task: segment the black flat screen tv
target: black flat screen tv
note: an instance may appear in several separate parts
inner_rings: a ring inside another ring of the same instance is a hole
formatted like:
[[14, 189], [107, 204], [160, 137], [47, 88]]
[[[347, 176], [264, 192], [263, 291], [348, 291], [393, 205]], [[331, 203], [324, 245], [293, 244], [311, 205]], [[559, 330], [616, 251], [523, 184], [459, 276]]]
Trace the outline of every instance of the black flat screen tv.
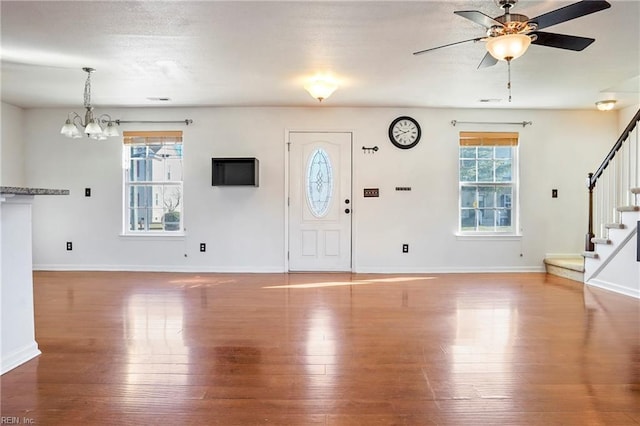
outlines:
[[212, 186], [259, 186], [259, 162], [257, 158], [212, 158]]

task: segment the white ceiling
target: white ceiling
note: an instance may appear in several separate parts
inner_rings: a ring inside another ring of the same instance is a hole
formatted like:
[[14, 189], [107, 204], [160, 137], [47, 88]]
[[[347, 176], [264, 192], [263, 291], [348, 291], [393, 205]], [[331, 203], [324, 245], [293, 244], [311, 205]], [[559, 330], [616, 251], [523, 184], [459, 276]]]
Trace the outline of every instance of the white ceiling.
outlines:
[[[339, 89], [320, 106], [370, 106], [496, 108], [592, 108], [598, 99], [614, 96], [621, 106], [640, 103], [640, 0], [610, 0], [612, 8], [545, 29], [545, 31], [596, 38], [596, 42], [581, 53], [533, 45], [524, 56], [511, 62], [513, 102], [507, 103], [507, 64], [502, 62], [491, 68], [475, 69], [485, 53], [483, 42], [462, 44], [417, 56], [411, 55], [414, 51], [484, 35], [484, 28], [452, 13], [457, 10], [478, 10], [495, 17], [503, 13], [491, 0], [447, 1], [298, 1], [198, 1], [1, 1], [2, 101], [23, 107], [82, 106], [85, 75], [81, 68], [87, 66], [98, 69], [92, 77], [92, 103], [97, 106], [318, 106], [303, 89], [306, 79], [319, 72], [330, 73], [339, 81]], [[534, 17], [574, 2], [521, 0], [511, 12]], [[171, 101], [148, 100], [167, 96]]]

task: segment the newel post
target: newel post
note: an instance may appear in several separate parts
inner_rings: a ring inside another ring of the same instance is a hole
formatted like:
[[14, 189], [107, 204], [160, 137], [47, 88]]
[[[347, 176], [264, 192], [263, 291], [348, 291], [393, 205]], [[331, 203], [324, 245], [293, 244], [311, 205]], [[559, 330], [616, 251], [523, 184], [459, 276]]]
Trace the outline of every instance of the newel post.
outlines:
[[588, 173], [587, 184], [589, 192], [588, 223], [588, 232], [585, 237], [585, 250], [590, 252], [595, 250], [595, 246], [592, 240], [595, 236], [593, 232], [593, 192], [594, 186], [592, 183], [593, 173]]

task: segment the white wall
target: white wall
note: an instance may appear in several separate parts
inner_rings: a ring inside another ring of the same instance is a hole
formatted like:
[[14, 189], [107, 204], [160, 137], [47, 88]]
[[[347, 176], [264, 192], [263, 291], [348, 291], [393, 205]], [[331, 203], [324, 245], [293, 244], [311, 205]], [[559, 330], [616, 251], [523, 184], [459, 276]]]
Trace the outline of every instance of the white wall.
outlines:
[[634, 105], [629, 106], [618, 111], [618, 130], [619, 136], [624, 130], [631, 120], [633, 118], [640, 108], [640, 99], [639, 103]]
[[22, 109], [3, 102], [0, 107], [2, 120], [1, 132], [0, 155], [0, 182], [1, 186], [14, 186], [19, 187], [25, 185], [24, 161], [23, 124], [24, 122]]
[[[354, 271], [382, 272], [507, 271], [541, 270], [545, 253], [580, 253], [583, 249], [587, 215], [587, 194], [584, 183], [588, 172], [595, 170], [618, 136], [617, 115], [588, 111], [480, 110], [371, 108], [329, 108], [325, 105], [306, 108], [240, 108], [116, 109], [103, 111], [123, 120], [194, 120], [194, 125], [122, 125], [120, 130], [183, 129], [185, 142], [185, 175], [184, 194], [186, 237], [179, 239], [121, 237], [122, 196], [121, 146], [116, 138], [101, 142], [67, 139], [58, 133], [68, 111], [57, 109], [25, 110], [25, 119], [35, 124], [25, 131], [28, 186], [71, 189], [68, 197], [36, 197], [34, 212], [34, 263], [36, 268], [216, 271], [283, 271], [285, 263], [285, 130], [346, 130], [354, 133], [353, 158], [353, 217]], [[510, 240], [473, 240], [457, 238], [457, 135], [460, 130], [520, 131], [521, 219], [522, 238]], [[210, 185], [212, 156], [254, 156], [260, 159], [260, 188], [219, 188]], [[394, 148], [387, 139], [388, 124], [399, 115], [412, 115], [422, 124], [423, 138], [416, 148], [407, 151]], [[532, 126], [451, 125], [450, 121], [534, 121]], [[362, 188], [380, 187], [380, 198], [363, 198]], [[376, 154], [363, 154], [362, 146], [379, 146]], [[395, 192], [395, 186], [412, 186], [411, 192]], [[401, 244], [410, 243], [410, 254], [401, 254]], [[74, 251], [65, 251], [65, 241], [73, 241]], [[200, 242], [207, 243], [207, 253], [198, 252]], [[84, 198], [84, 187], [92, 188], [92, 197]], [[551, 199], [551, 189], [559, 189], [559, 198]]]

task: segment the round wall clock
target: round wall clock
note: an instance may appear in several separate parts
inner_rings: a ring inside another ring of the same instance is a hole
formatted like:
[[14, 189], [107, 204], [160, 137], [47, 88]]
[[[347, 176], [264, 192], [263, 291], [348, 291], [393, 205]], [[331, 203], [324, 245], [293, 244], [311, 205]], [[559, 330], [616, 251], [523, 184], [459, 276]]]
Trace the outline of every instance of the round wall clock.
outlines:
[[391, 142], [397, 147], [403, 149], [408, 149], [414, 147], [420, 141], [421, 135], [421, 129], [419, 123], [414, 118], [406, 116], [401, 116], [392, 121], [389, 127], [388, 134]]

